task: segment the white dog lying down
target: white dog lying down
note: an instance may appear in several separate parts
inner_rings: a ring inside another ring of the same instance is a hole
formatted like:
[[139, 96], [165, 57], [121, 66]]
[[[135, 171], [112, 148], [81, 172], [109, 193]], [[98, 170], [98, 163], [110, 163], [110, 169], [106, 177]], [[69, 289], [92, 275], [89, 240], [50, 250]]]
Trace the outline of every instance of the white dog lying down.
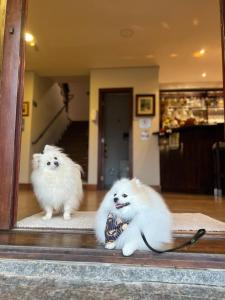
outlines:
[[[122, 179], [116, 182], [104, 198], [97, 212], [96, 219], [96, 235], [99, 242], [105, 244], [105, 247], [109, 249], [122, 249], [123, 255], [128, 256], [132, 254], [137, 250], [146, 250], [148, 249], [141, 236], [141, 232], [143, 232], [149, 244], [156, 249], [162, 250], [172, 242], [172, 218], [170, 212], [161, 196], [154, 190], [148, 186], [143, 184], [137, 179]], [[115, 222], [117, 228], [115, 229]]]
[[46, 145], [44, 149], [43, 153], [34, 154], [32, 162], [33, 168], [31, 176], [31, 181], [33, 185], [34, 192], [39, 203], [46, 213], [43, 219], [51, 219], [54, 210], [59, 211], [63, 211], [63, 216], [65, 220], [70, 219], [73, 211], [77, 209], [83, 196], [83, 192], [81, 176], [82, 167], [71, 160], [67, 155], [63, 153], [61, 149], [54, 146]]

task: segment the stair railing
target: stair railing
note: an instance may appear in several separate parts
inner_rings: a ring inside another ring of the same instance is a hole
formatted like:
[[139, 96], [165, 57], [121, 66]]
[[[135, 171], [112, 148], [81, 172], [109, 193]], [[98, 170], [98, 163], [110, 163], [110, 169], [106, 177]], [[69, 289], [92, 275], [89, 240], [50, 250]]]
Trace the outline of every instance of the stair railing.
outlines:
[[61, 114], [64, 110], [65, 108], [66, 110], [66, 105], [64, 104], [63, 106], [51, 120], [48, 124], [44, 129], [34, 141], [32, 141], [32, 145], [33, 145], [37, 144], [40, 140], [45, 134], [55, 121]]
[[67, 83], [62, 83], [64, 84], [59, 84], [59, 85], [61, 89], [61, 93], [64, 99], [63, 100], [64, 105], [61, 108], [56, 114], [50, 121], [44, 129], [34, 141], [32, 141], [32, 145], [34, 145], [38, 143], [48, 130], [61, 114], [65, 109], [66, 113], [68, 112], [68, 105], [71, 100], [73, 97], [74, 96], [69, 93], [69, 87]]

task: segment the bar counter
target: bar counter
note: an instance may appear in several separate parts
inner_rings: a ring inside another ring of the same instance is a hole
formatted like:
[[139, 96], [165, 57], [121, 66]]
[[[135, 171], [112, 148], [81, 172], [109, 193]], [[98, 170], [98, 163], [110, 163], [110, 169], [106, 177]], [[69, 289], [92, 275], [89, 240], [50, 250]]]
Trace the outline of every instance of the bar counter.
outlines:
[[[159, 135], [160, 155], [160, 163], [161, 185], [162, 191], [167, 192], [174, 192], [208, 194], [213, 194], [214, 184], [214, 170], [212, 150], [213, 144], [218, 141], [224, 141], [224, 122], [223, 124], [186, 126], [178, 128], [174, 128], [169, 131], [163, 133], [161, 132], [153, 133]], [[225, 161], [222, 160], [224, 165], [225, 165]]]

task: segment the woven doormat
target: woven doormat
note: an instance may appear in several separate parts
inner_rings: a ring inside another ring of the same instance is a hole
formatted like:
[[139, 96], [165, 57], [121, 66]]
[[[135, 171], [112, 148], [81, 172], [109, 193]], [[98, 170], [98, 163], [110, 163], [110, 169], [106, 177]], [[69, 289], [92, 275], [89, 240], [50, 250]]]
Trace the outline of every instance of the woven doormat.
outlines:
[[[62, 216], [54, 216], [49, 220], [42, 220], [43, 213], [39, 213], [23, 219], [17, 222], [16, 227], [22, 229], [28, 229], [26, 230], [36, 229], [87, 229], [91, 230], [94, 229], [96, 211], [81, 211], [75, 213], [71, 219], [65, 221]], [[199, 213], [173, 213], [173, 230], [177, 232], [182, 231], [195, 231], [201, 228], [205, 228], [207, 232], [225, 232], [225, 223], [212, 218], [206, 215]]]

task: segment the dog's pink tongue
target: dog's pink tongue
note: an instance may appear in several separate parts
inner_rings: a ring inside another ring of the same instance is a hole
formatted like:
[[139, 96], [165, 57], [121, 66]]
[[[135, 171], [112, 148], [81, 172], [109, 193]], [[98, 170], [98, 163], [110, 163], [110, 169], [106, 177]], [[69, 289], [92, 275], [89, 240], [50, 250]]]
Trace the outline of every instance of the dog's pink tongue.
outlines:
[[119, 203], [114, 206], [118, 209], [119, 209], [129, 205], [131, 204], [128, 202], [125, 203]]
[[123, 204], [117, 204], [115, 205], [117, 209], [124, 207], [123, 206]]

